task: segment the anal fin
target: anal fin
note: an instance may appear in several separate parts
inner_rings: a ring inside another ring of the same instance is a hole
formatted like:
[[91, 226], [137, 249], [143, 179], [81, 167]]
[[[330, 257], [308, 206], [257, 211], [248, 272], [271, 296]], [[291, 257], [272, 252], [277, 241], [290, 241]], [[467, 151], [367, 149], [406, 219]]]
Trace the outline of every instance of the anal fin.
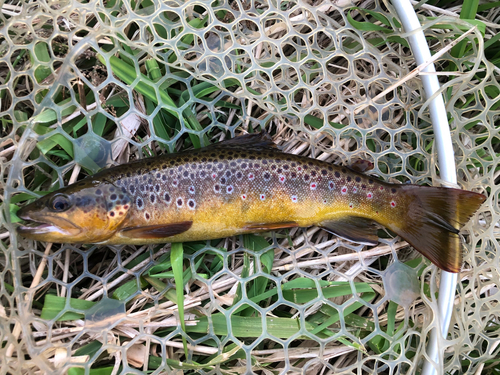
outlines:
[[378, 244], [378, 238], [377, 233], [378, 225], [372, 220], [359, 217], [346, 217], [340, 219], [321, 222], [318, 226], [342, 238], [358, 243], [368, 245], [374, 245]]
[[137, 227], [129, 227], [125, 228], [120, 231], [121, 236], [130, 238], [141, 239], [156, 239], [168, 237], [176, 235], [184, 232], [190, 229], [193, 223], [192, 221], [185, 221], [181, 222], [168, 224], [156, 225]]
[[299, 224], [293, 221], [289, 221], [291, 222], [268, 223], [250, 223], [244, 226], [243, 228], [244, 230], [253, 231], [263, 231], [270, 230], [268, 231], [290, 228], [297, 227], [300, 225]]

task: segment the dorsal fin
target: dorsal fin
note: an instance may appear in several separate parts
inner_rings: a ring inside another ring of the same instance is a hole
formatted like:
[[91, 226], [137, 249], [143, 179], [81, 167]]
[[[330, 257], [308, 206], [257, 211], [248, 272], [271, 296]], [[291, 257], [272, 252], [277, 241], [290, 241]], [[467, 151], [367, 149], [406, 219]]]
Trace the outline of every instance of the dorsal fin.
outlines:
[[215, 148], [248, 148], [254, 150], [271, 150], [278, 151], [276, 144], [272, 140], [271, 136], [267, 132], [263, 131], [262, 132], [253, 134], [247, 134], [240, 136], [211, 145], [206, 147]]

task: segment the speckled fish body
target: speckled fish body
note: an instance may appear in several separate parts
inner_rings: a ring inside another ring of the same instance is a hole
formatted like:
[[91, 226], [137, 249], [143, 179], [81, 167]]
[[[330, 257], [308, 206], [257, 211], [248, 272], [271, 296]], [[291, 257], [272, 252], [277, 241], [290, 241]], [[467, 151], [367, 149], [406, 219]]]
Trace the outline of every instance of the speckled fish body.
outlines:
[[[442, 249], [422, 250], [422, 246], [458, 246], [458, 230], [450, 222], [464, 223], [484, 199], [483, 195], [459, 190], [408, 185], [393, 185], [339, 166], [308, 158], [283, 153], [275, 149], [260, 136], [248, 136], [236, 141], [231, 141], [203, 149], [141, 160], [108, 169], [49, 195], [19, 210], [19, 217], [45, 224], [38, 227], [20, 227], [19, 232], [27, 237], [45, 241], [114, 244], [143, 244], [203, 240], [274, 229], [317, 225], [350, 240], [373, 245], [377, 243], [375, 223], [388, 228], [400, 235], [442, 268], [456, 272], [459, 260], [443, 261]], [[442, 242], [432, 244], [418, 239], [432, 226], [439, 233], [434, 236]], [[443, 202], [456, 206], [437, 210], [431, 207]], [[462, 254], [460, 248], [448, 251]], [[429, 217], [423, 224], [421, 217]]]

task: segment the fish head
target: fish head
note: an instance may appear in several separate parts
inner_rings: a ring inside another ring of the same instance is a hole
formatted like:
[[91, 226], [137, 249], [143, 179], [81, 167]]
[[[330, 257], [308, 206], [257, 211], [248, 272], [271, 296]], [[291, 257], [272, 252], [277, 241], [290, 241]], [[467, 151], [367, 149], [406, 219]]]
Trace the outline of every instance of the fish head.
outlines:
[[18, 233], [25, 237], [40, 241], [60, 243], [94, 243], [103, 242], [110, 238], [123, 224], [131, 206], [131, 201], [128, 195], [112, 184], [92, 181], [83, 181], [51, 193], [20, 209], [16, 214], [22, 219], [28, 221], [28, 225], [22, 225], [17, 228]]

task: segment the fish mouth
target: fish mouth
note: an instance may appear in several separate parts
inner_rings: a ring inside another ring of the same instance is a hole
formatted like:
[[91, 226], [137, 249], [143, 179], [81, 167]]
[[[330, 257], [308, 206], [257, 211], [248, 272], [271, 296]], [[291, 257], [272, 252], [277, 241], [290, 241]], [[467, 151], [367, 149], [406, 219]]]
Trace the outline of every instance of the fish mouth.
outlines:
[[57, 234], [67, 236], [71, 235], [73, 236], [81, 233], [82, 229], [64, 218], [49, 217], [37, 218], [36, 219], [25, 213], [19, 214], [18, 210], [18, 217], [28, 222], [26, 225], [20, 225], [16, 228], [18, 233], [26, 237], [31, 237], [50, 234]]

